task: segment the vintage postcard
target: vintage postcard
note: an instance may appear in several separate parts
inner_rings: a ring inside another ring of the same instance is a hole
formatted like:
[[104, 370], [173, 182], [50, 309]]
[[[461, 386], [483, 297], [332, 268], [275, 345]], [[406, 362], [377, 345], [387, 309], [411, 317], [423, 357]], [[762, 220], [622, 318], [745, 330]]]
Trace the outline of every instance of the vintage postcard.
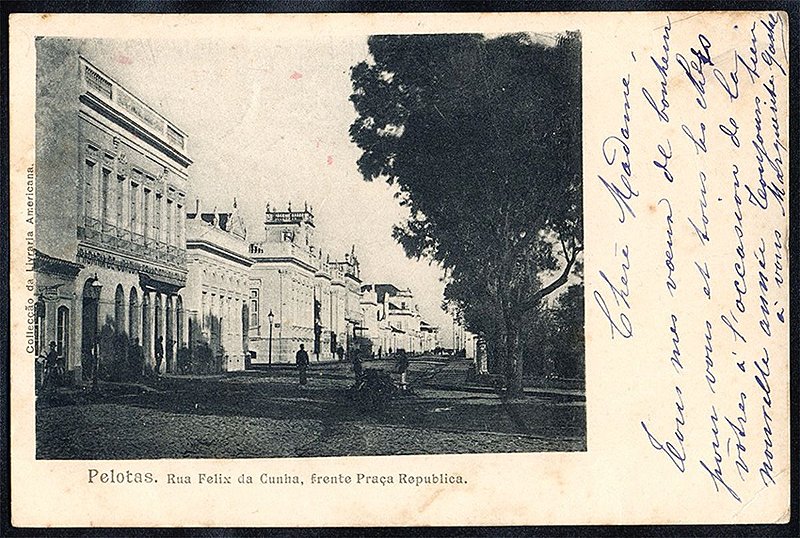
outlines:
[[15, 526], [327, 526], [786, 523], [789, 511], [789, 26], [786, 12], [734, 12], [431, 14], [90, 14], [12, 15], [10, 24], [11, 184], [11, 435], [12, 521]]

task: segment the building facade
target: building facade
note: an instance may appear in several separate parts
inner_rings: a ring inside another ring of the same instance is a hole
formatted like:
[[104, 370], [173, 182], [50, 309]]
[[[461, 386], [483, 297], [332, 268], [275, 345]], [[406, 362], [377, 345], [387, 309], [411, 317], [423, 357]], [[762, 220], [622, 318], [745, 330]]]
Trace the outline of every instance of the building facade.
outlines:
[[408, 288], [403, 288], [387, 283], [366, 284], [361, 287], [365, 333], [373, 342], [373, 346], [379, 354], [390, 353], [402, 349], [409, 353], [418, 353], [429, 352], [439, 346], [438, 328], [424, 321], [421, 317], [412, 291]]
[[249, 254], [254, 262], [250, 275], [250, 322], [249, 327], [251, 359], [254, 363], [292, 362], [301, 343], [311, 355], [315, 339], [315, 305], [317, 284], [325, 277], [320, 273], [319, 252], [315, 245], [313, 214], [307, 206], [301, 211], [293, 211], [290, 204], [286, 211], [271, 210], [268, 204], [265, 213], [263, 240], [249, 244]]
[[349, 254], [345, 254], [344, 259], [339, 261], [329, 261], [328, 265], [333, 277], [331, 288], [331, 297], [337, 299], [337, 311], [331, 315], [331, 339], [335, 336], [345, 352], [349, 353], [357, 348], [360, 353], [373, 353], [372, 343], [365, 331], [361, 288], [360, 265], [353, 245]]
[[296, 353], [302, 343], [313, 361], [337, 360], [337, 348], [347, 352], [357, 338], [362, 320], [360, 301], [360, 267], [353, 248], [343, 261], [332, 260], [316, 241], [313, 210], [306, 203], [301, 211], [293, 211], [290, 203], [286, 211], [281, 211], [266, 205], [263, 240], [249, 243], [249, 255], [254, 262], [250, 272], [249, 314], [250, 358], [256, 364], [293, 362]]
[[235, 371], [244, 369], [249, 348], [249, 316], [250, 268], [254, 264], [248, 254], [247, 233], [244, 221], [238, 213], [235, 199], [232, 212], [202, 212], [198, 200], [193, 212], [186, 214], [187, 283], [183, 293], [185, 314], [188, 319], [188, 349], [198, 358], [197, 347], [208, 346], [214, 360], [214, 365], [203, 365], [199, 371]]
[[426, 352], [430, 352], [440, 347], [439, 336], [439, 328], [430, 324], [424, 320], [420, 320], [420, 329], [421, 351]]
[[186, 194], [189, 185], [187, 137], [182, 130], [86, 59], [81, 53], [80, 41], [51, 38], [37, 39], [35, 252], [32, 259], [37, 299], [37, 341], [58, 341], [68, 370], [78, 378], [92, 376], [100, 358], [110, 350], [101, 349], [102, 335], [124, 336], [132, 344], [141, 344], [148, 367], [153, 368], [156, 344], [163, 342], [166, 371], [173, 370], [176, 347], [187, 338], [182, 293], [187, 277], [184, 221]]
[[37, 40], [36, 169], [29, 172], [29, 183], [35, 191], [35, 203], [31, 210], [35, 226], [28, 248], [29, 288], [36, 296], [29, 308], [33, 323], [29, 350], [38, 356], [46, 352], [51, 340], [76, 380], [93, 380], [101, 365], [139, 351], [144, 361], [138, 371], [178, 372], [178, 352], [186, 349], [192, 357], [199, 345], [214, 355], [214, 372], [245, 369], [247, 363], [292, 362], [301, 344], [315, 361], [337, 360], [340, 352], [383, 354], [399, 349], [417, 353], [432, 347], [436, 331], [420, 319], [411, 291], [388, 284], [363, 285], [355, 247], [339, 258], [322, 249], [316, 240], [313, 209], [304, 204], [302, 210], [266, 208], [263, 235], [252, 241], [234, 203], [231, 211], [201, 211], [199, 203], [187, 209], [190, 160], [187, 133], [85, 57], [80, 40], [45, 38]]

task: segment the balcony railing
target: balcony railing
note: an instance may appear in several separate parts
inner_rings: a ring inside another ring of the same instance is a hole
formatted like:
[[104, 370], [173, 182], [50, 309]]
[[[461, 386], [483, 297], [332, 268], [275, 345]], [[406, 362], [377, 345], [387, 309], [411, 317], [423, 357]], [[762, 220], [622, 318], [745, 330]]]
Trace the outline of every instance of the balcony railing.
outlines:
[[186, 264], [186, 255], [185, 251], [176, 246], [167, 244], [145, 236], [90, 217], [83, 217], [83, 226], [78, 226], [78, 238], [87, 242], [97, 244], [122, 253], [129, 254], [155, 262], [185, 268]]
[[322, 267], [322, 260], [318, 257], [311, 254], [310, 248], [290, 241], [267, 241], [263, 242], [250, 244], [248, 250], [251, 255], [265, 255], [269, 257], [290, 257], [304, 262], [314, 267], [318, 268]]
[[305, 210], [303, 211], [268, 211], [266, 214], [266, 218], [267, 222], [276, 223], [290, 223], [307, 222], [313, 224], [314, 216], [310, 211]]
[[83, 60], [84, 85], [86, 89], [114, 103], [142, 122], [167, 141], [169, 145], [185, 153], [186, 149], [186, 135], [147, 104], [87, 62]]

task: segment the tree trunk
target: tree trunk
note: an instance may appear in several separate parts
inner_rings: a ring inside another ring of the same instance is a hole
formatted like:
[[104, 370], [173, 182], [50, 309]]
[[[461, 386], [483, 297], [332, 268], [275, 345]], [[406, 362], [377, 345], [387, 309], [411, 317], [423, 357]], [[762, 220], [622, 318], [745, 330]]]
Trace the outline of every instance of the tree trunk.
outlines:
[[490, 374], [502, 374], [504, 370], [503, 371], [504, 358], [501, 352], [496, 333], [489, 333], [486, 340], [487, 362], [487, 367]]
[[509, 343], [506, 354], [508, 362], [507, 379], [507, 394], [511, 397], [520, 397], [524, 395], [523, 388], [523, 351], [520, 340], [520, 335], [518, 330], [514, 330], [509, 336]]

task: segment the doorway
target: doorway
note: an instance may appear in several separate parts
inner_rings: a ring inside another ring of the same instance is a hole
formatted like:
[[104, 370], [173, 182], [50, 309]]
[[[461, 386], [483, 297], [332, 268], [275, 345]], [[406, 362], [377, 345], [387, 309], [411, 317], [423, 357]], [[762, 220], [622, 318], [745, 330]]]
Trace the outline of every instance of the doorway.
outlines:
[[96, 278], [90, 278], [85, 283], [82, 296], [81, 362], [82, 376], [84, 380], [92, 379], [95, 374], [97, 349], [98, 327], [98, 312], [100, 289]]

